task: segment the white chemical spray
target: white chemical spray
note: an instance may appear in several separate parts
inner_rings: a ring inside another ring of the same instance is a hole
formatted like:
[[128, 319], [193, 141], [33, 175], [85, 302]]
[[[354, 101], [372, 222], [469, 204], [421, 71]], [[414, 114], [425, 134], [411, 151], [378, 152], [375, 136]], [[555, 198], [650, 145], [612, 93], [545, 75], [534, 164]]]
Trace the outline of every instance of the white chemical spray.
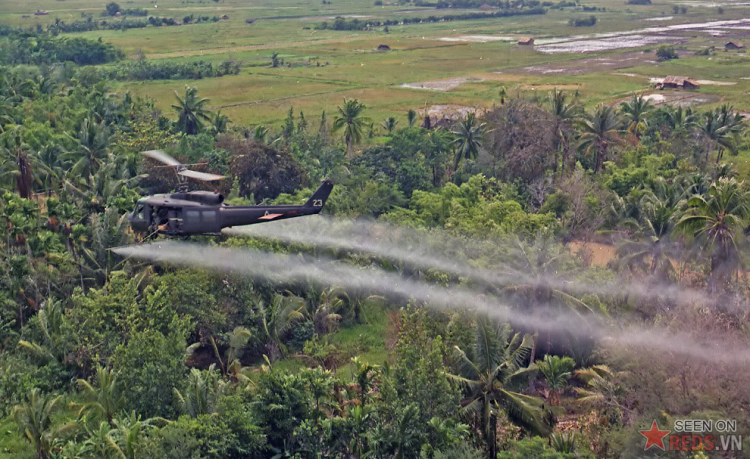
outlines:
[[[435, 229], [427, 231], [368, 220], [333, 218], [317, 216], [304, 219], [288, 220], [224, 231], [227, 235], [260, 237], [290, 243], [303, 244], [317, 247], [367, 253], [424, 269], [435, 269], [451, 274], [491, 285], [516, 284], [521, 283], [537, 287], [548, 287], [558, 289], [574, 294], [596, 294], [602, 296], [627, 295], [637, 300], [652, 300], [667, 299], [677, 304], [711, 304], [711, 298], [701, 291], [670, 284], [649, 284], [640, 282], [624, 283], [620, 281], [602, 284], [583, 283], [557, 276], [543, 275], [533, 275], [501, 262], [503, 253], [507, 256], [509, 247], [518, 246], [516, 242], [510, 239], [505, 240], [491, 239], [480, 240], [456, 237], [443, 230]], [[490, 256], [500, 268], [490, 269], [479, 266], [475, 259]]]
[[203, 269], [240, 273], [282, 282], [302, 282], [326, 285], [335, 285], [350, 289], [358, 289], [389, 296], [397, 295], [405, 299], [413, 299], [434, 308], [449, 310], [467, 308], [535, 330], [555, 332], [565, 331], [600, 340], [611, 345], [641, 347], [660, 350], [661, 354], [686, 356], [698, 360], [746, 365], [750, 360], [750, 348], [731, 343], [732, 352], [726, 352], [727, 343], [719, 340], [700, 339], [685, 333], [675, 333], [664, 328], [605, 324], [597, 317], [564, 312], [542, 318], [507, 306], [494, 298], [460, 287], [446, 288], [406, 279], [397, 274], [376, 268], [360, 268], [350, 264], [326, 258], [309, 259], [300, 255], [285, 255], [242, 249], [201, 246], [170, 241], [115, 249], [119, 255], [163, 263], [198, 267]]

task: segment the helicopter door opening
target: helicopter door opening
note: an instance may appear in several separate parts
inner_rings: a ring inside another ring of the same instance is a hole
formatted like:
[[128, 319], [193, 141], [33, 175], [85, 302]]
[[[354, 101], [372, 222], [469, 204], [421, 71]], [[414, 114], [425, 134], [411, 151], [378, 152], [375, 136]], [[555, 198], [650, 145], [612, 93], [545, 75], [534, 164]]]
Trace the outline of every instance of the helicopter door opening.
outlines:
[[130, 222], [132, 227], [134, 231], [146, 231], [150, 224], [150, 210], [148, 205], [143, 204], [139, 204], [134, 211], [129, 217]]

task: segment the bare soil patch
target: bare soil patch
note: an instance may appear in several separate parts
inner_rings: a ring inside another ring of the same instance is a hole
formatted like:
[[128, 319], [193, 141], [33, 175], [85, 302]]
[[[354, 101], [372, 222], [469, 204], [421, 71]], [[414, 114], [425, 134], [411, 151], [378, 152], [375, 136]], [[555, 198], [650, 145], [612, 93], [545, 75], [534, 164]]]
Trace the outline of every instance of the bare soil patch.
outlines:
[[412, 89], [416, 89], [436, 91], [449, 91], [456, 88], [465, 83], [470, 82], [480, 82], [484, 79], [463, 77], [454, 78], [441, 80], [428, 81], [413, 83], [402, 84], [400, 87]]
[[[644, 95], [644, 99], [650, 101], [652, 105], [656, 106], [666, 104], [684, 107], [691, 107], [713, 103], [720, 101], [720, 96], [716, 95], [682, 91], [677, 90], [673, 91], [665, 90]], [[628, 99], [623, 99], [620, 101], [625, 101]]]
[[592, 266], [601, 267], [605, 267], [616, 255], [616, 247], [610, 245], [593, 242], [572, 241], [567, 245], [571, 253], [575, 255], [585, 253], [587, 258]]
[[495, 73], [526, 74], [533, 74], [537, 75], [556, 74], [574, 75], [606, 72], [610, 70], [614, 70], [644, 65], [650, 63], [653, 58], [653, 53], [635, 52], [628, 52], [593, 58], [579, 59], [542, 65], [538, 65], [500, 71]]
[[569, 91], [574, 91], [581, 88], [582, 84], [523, 84], [518, 87], [522, 90], [532, 90], [547, 91], [551, 91], [555, 89]]
[[429, 116], [431, 126], [439, 126], [447, 129], [451, 127], [455, 122], [466, 118], [469, 113], [484, 113], [485, 109], [480, 107], [472, 107], [453, 104], [447, 105], [434, 105], [421, 109], [417, 110], [419, 120], [424, 121], [425, 117]]

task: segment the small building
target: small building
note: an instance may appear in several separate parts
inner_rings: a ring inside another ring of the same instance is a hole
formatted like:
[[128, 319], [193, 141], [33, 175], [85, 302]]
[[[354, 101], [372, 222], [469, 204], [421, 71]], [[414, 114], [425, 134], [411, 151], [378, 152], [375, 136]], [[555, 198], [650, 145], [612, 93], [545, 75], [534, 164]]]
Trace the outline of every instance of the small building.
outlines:
[[254, 18], [250, 18], [245, 20], [245, 22], [248, 24], [252, 24], [256, 21], [255, 20]]
[[119, 17], [118, 18], [122, 16], [122, 13], [119, 11], [115, 13], [115, 17]]
[[488, 3], [484, 3], [478, 8], [483, 11], [487, 11], [492, 10], [492, 5], [491, 7]]
[[668, 76], [656, 87], [663, 88], [670, 88], [691, 89], [699, 88], [699, 84], [694, 80], [692, 80], [686, 77], [676, 76]]
[[725, 50], [735, 50], [744, 49], [744, 45], [736, 41], [730, 41], [725, 44]]
[[390, 51], [390, 47], [389, 46], [384, 44], [380, 44], [377, 48], [378, 51]]
[[530, 37], [523, 37], [519, 39], [517, 43], [519, 45], [534, 45], [534, 38]]
[[36, 9], [35, 15], [39, 16], [44, 15], [49, 15], [49, 12], [47, 10], [43, 10], [39, 9], [37, 11]]
[[230, 17], [226, 14], [225, 13], [222, 17], [221, 15], [221, 19], [224, 20], [228, 20], [229, 18]]

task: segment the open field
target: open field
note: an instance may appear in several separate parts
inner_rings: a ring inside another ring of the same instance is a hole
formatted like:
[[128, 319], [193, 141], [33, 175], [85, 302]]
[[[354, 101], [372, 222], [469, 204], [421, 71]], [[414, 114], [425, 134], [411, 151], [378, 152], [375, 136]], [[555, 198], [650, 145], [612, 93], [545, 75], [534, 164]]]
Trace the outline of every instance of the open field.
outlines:
[[[750, 73], [750, 58], [743, 52], [724, 52], [722, 44], [731, 39], [742, 41], [750, 38], [750, 21], [745, 18], [748, 6], [740, 2], [720, 2], [725, 10], [720, 15], [715, 4], [657, 2], [639, 7], [617, 0], [592, 0], [584, 5], [607, 9], [591, 13], [568, 8], [539, 15], [400, 25], [364, 31], [315, 30], [318, 24], [342, 16], [362, 21], [458, 14], [471, 11], [409, 6], [376, 6], [370, 1], [335, 1], [329, 5], [311, 1], [241, 1], [201, 2], [169, 0], [156, 3], [132, 0], [122, 7], [149, 9], [150, 13], [182, 20], [183, 15], [227, 15], [230, 19], [175, 27], [149, 27], [124, 31], [103, 30], [70, 35], [111, 41], [132, 58], [141, 53], [148, 59], [221, 61], [227, 59], [238, 59], [243, 65], [240, 75], [219, 78], [119, 83], [114, 90], [153, 96], [160, 108], [168, 111], [175, 90], [182, 90], [185, 84], [198, 86], [201, 95], [211, 99], [211, 108], [221, 108], [236, 124], [279, 123], [292, 105], [310, 115], [333, 110], [346, 97], [355, 97], [368, 104], [368, 115], [376, 120], [435, 105], [489, 107], [499, 101], [499, 89], [504, 86], [510, 94], [522, 95], [561, 86], [577, 92], [586, 105], [619, 100], [634, 91], [648, 91], [654, 79], [676, 74], [730, 85], [703, 85], [691, 99], [707, 106], [728, 102], [743, 110], [750, 110], [750, 80], [740, 79]], [[0, 23], [25, 26], [46, 25], [58, 18], [70, 23], [85, 14], [100, 15], [104, 3], [91, 0], [35, 1], [2, 5]], [[653, 51], [662, 42], [676, 45], [681, 59], [658, 63]], [[592, 15], [599, 19], [594, 27], [570, 27], [567, 19]], [[270, 68], [270, 56], [275, 51], [289, 66]], [[519, 36], [535, 36], [536, 46], [519, 46], [515, 42]], [[695, 52], [712, 45], [718, 50], [710, 56], [695, 56]], [[685, 14], [673, 14], [672, 7], [677, 4], [689, 7]], [[32, 15], [38, 8], [50, 11], [48, 16]], [[390, 51], [376, 52], [380, 44], [389, 45]], [[251, 25], [244, 21], [250, 18], [257, 20]]]

